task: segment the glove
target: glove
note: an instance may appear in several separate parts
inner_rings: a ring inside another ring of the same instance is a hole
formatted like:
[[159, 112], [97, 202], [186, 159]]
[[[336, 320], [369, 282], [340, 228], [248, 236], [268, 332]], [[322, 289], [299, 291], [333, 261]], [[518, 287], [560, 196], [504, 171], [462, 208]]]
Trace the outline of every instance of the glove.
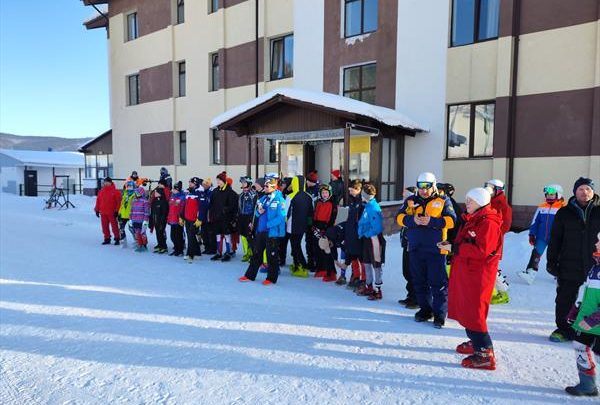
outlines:
[[143, 221], [142, 226], [142, 233], [145, 233], [148, 227], [148, 221]]
[[572, 306], [566, 318], [566, 322], [570, 325], [573, 325], [576, 319], [579, 312], [579, 306], [575, 304], [575, 305]]
[[194, 226], [198, 228], [202, 225], [202, 222], [198, 219], [196, 219], [195, 223], [194, 221]]
[[183, 218], [179, 218], [178, 220], [178, 224], [181, 226], [184, 226], [185, 223]]
[[121, 215], [117, 213], [116, 215], [118, 220], [119, 221], [123, 220], [122, 219]]
[[555, 277], [558, 277], [558, 266], [553, 265], [549, 263], [548, 262], [546, 269], [548, 273]]
[[533, 246], [535, 245], [536, 239], [535, 235], [529, 235], [529, 243], [532, 247]]
[[95, 214], [98, 219], [100, 216], [100, 215], [99, 211], [95, 211]]

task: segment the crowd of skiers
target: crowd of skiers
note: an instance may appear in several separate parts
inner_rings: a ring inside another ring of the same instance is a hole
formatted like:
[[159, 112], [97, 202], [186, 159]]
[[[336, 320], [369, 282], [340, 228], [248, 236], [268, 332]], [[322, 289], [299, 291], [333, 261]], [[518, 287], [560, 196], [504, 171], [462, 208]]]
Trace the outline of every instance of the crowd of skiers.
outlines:
[[[284, 179], [273, 173], [254, 181], [249, 177], [240, 177], [241, 194], [232, 190], [233, 180], [224, 172], [217, 175], [215, 184], [209, 179], [191, 178], [185, 189], [181, 181], [174, 184], [167, 170], [162, 167], [157, 187], [147, 193], [144, 185], [148, 180], [139, 178], [136, 171], [127, 179], [122, 194], [108, 177], [98, 195], [95, 211], [101, 221], [105, 244], [111, 244], [110, 231], [112, 227], [114, 244], [127, 245], [126, 229], [132, 233], [137, 252], [147, 251], [147, 230], [156, 234], [155, 254], [167, 253], [167, 224], [173, 246], [170, 256], [183, 256], [190, 263], [203, 254], [211, 255], [211, 260], [230, 261], [241, 244], [244, 262], [249, 262], [245, 274], [238, 279], [242, 282], [254, 281], [259, 272], [267, 273], [264, 285], [277, 283], [281, 266], [286, 264], [288, 242], [291, 248], [292, 262], [289, 266], [292, 276], [306, 278], [312, 273], [324, 281], [344, 285], [370, 300], [382, 300], [382, 269], [385, 262], [385, 245], [383, 217], [374, 185], [358, 180], [350, 181], [346, 192], [339, 170], [332, 171], [330, 184], [320, 183], [317, 171]], [[503, 181], [494, 179], [466, 193], [465, 213], [453, 198], [454, 188], [450, 183], [439, 183], [431, 172], [419, 174], [415, 185], [406, 189], [402, 206], [396, 216], [403, 248], [403, 274], [406, 280], [407, 297], [398, 302], [410, 309], [418, 309], [413, 319], [418, 322], [433, 320], [433, 327], [442, 328], [447, 317], [458, 321], [465, 329], [468, 340], [457, 347], [456, 352], [467, 355], [462, 361], [463, 367], [494, 370], [496, 365], [492, 341], [487, 329], [487, 317], [490, 303], [508, 303], [508, 284], [498, 267], [502, 256], [504, 235], [511, 229], [512, 210], [506, 199]], [[518, 275], [529, 284], [533, 284], [542, 253], [547, 249], [547, 271], [558, 280], [555, 311], [557, 328], [549, 338], [556, 342], [574, 340], [580, 384], [566, 389], [572, 395], [596, 395], [594, 352], [600, 355], [600, 197], [595, 193], [593, 180], [581, 177], [575, 182], [572, 196], [566, 203], [561, 185], [551, 184], [543, 188], [545, 201], [538, 207], [529, 230], [529, 242], [533, 246], [529, 264]], [[348, 216], [338, 219], [339, 206], [344, 206]]]

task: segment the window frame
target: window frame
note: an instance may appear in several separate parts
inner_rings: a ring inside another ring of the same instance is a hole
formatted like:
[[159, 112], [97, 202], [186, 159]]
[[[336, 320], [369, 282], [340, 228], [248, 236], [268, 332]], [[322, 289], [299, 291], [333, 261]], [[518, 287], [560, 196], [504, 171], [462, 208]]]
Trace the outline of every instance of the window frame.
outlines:
[[[127, 106], [132, 106], [141, 104], [140, 103], [140, 82], [139, 73], [133, 73], [135, 74], [127, 75], [126, 78], [127, 102]], [[136, 96], [135, 102], [132, 102], [132, 98], [131, 81], [132, 78], [135, 78], [136, 90], [135, 94]]]
[[[358, 65], [354, 65], [350, 66], [342, 67], [342, 83], [341, 87], [342, 91], [342, 96], [350, 98], [345, 94], [349, 93], [353, 93], [358, 91], [360, 94], [360, 98], [357, 100], [365, 102], [362, 97], [363, 92], [373, 90], [377, 96], [377, 61]], [[345, 86], [346, 80], [346, 72], [351, 69], [355, 69], [359, 67], [359, 88], [352, 90], [346, 90]], [[375, 70], [375, 86], [371, 87], [363, 87], [363, 69], [368, 66], [374, 66]]]
[[[344, 38], [350, 38], [371, 33], [377, 32], [379, 25], [373, 30], [365, 31], [364, 25], [365, 9], [365, 0], [343, 0], [343, 30]], [[361, 14], [360, 33], [348, 35], [347, 19], [346, 17], [347, 11], [347, 7], [349, 3], [353, 3], [356, 2], [361, 2]], [[379, 17], [379, 0], [377, 2], [377, 20]]]
[[[270, 40], [270, 71], [269, 73], [270, 81], [282, 80], [288, 78], [292, 78], [294, 75], [293, 44], [295, 34], [291, 33], [286, 35], [275, 37]], [[275, 44], [281, 40], [282, 48], [282, 71], [283, 73], [281, 77], [274, 75], [274, 61], [275, 63], [274, 52]], [[292, 58], [291, 71], [286, 74], [285, 66], [286, 56], [286, 39], [290, 38], [291, 36], [292, 42]]]
[[[473, 31], [471, 41], [464, 44], [453, 45], [453, 41], [452, 34], [454, 27], [454, 5], [457, 0], [452, 0], [450, 13], [451, 17], [449, 28], [450, 28], [449, 39], [449, 48], [455, 48], [463, 46], [473, 45], [473, 44], [496, 40], [499, 38], [499, 33], [500, 17], [499, 15], [498, 22], [497, 34], [495, 37], [491, 37], [483, 39], [479, 39], [479, 34], [481, 15], [481, 2], [485, 0], [473, 0], [475, 3], [474, 7], [473, 24]], [[499, 2], [497, 7], [501, 7], [501, 3]], [[500, 14], [500, 11], [497, 12]]]
[[217, 0], [208, 0], [207, 4], [208, 6], [208, 14], [212, 14], [217, 12], [219, 9], [219, 1]]
[[[137, 11], [132, 11], [126, 15], [126, 20], [125, 18], [126, 24], [126, 42], [132, 41], [138, 38], [139, 38], [139, 27], [137, 15]], [[133, 36], [130, 36], [131, 32], [130, 19], [133, 15], [134, 19], [134, 23], [135, 21]]]
[[[220, 131], [216, 129], [211, 129], [211, 165], [221, 165], [221, 157], [222, 141]], [[215, 147], [215, 143], [217, 143], [218, 147]]]
[[[492, 140], [492, 155], [474, 155], [475, 141], [475, 130], [476, 108], [477, 106], [486, 105], [494, 105], [494, 131], [495, 133], [496, 99], [486, 100], [448, 104], [446, 107], [446, 126], [445, 137], [446, 149], [445, 160], [448, 161], [469, 160], [484, 159], [494, 159], [493, 142]], [[469, 120], [469, 133], [468, 140], [469, 144], [467, 157], [449, 157], [449, 148], [448, 141], [450, 118], [450, 107], [468, 105], [470, 113]]]
[[[220, 61], [219, 52], [213, 52], [209, 54], [209, 70], [210, 74], [209, 81], [209, 92], [219, 91], [221, 85], [220, 81]], [[215, 57], [217, 62], [216, 67], [216, 76], [215, 73]], [[217, 80], [215, 84], [215, 82], [215, 75]]]
[[176, 12], [175, 10], [176, 16], [176, 24], [181, 24], [185, 22], [185, 4], [184, 0], [176, 0]]
[[184, 166], [188, 165], [187, 164], [187, 132], [186, 130], [182, 130], [177, 132], [178, 137], [177, 138], [178, 143], [179, 159], [179, 165]]
[[[395, 201], [400, 198], [402, 189], [401, 184], [401, 165], [398, 157], [401, 156], [401, 146], [400, 141], [398, 138], [387, 136], [383, 136], [381, 139], [381, 150], [382, 156], [380, 166], [380, 195], [382, 196], [381, 201]], [[384, 147], [385, 142], [384, 139], [388, 140], [389, 144], [387, 152], [387, 162], [388, 162], [386, 176], [384, 176], [384, 162], [385, 160], [383, 155], [386, 151]], [[387, 192], [388, 198], [385, 200], [383, 199], [384, 187], [387, 187]], [[392, 167], [392, 155], [396, 156], [395, 167]], [[392, 186], [394, 187], [394, 194], [391, 198], [389, 191]], [[395, 180], [391, 181], [392, 173]], [[382, 180], [387, 177], [387, 181]]]
[[[186, 77], [186, 61], [184, 60], [182, 61], [177, 62], [177, 79], [178, 93], [178, 97], [185, 97], [186, 95], [186, 88], [187, 84]], [[182, 84], [182, 80], [183, 82], [183, 87]], [[182, 72], [182, 68], [183, 66], [183, 70]]]

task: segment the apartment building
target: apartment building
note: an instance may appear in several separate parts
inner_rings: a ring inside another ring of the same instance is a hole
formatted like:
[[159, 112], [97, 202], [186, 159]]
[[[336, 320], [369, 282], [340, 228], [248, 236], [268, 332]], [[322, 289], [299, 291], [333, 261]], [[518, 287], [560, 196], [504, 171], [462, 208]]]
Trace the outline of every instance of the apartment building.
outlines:
[[[178, 180], [196, 175], [213, 176], [225, 169], [235, 178], [243, 174], [260, 175], [270, 171], [280, 171], [285, 175], [317, 168], [325, 182], [331, 169], [343, 169], [345, 148], [351, 150], [348, 162], [350, 176], [368, 179], [379, 185], [382, 201], [396, 201], [421, 171], [430, 171], [455, 185], [459, 202], [468, 189], [494, 177], [503, 179], [516, 210], [516, 224], [524, 227], [545, 183], [561, 183], [568, 195], [573, 180], [581, 175], [600, 178], [600, 2], [593, 0], [143, 0], [83, 0], [86, 5], [108, 4], [108, 12], [86, 22], [88, 28], [106, 27], [108, 33], [114, 172], [116, 177], [126, 176], [133, 168], [150, 175], [166, 165]], [[281, 136], [252, 137], [209, 128], [212, 118], [275, 89], [292, 87], [348, 97], [402, 113], [427, 131], [399, 131], [397, 135], [383, 136], [357, 131], [346, 146], [340, 133], [287, 141]]]

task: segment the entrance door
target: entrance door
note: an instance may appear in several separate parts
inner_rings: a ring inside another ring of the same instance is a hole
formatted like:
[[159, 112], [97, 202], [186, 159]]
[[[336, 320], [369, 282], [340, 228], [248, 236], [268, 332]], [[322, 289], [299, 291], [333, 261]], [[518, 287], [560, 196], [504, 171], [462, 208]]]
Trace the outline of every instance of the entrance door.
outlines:
[[37, 189], [37, 170], [25, 170], [24, 173], [25, 196], [38, 196]]

